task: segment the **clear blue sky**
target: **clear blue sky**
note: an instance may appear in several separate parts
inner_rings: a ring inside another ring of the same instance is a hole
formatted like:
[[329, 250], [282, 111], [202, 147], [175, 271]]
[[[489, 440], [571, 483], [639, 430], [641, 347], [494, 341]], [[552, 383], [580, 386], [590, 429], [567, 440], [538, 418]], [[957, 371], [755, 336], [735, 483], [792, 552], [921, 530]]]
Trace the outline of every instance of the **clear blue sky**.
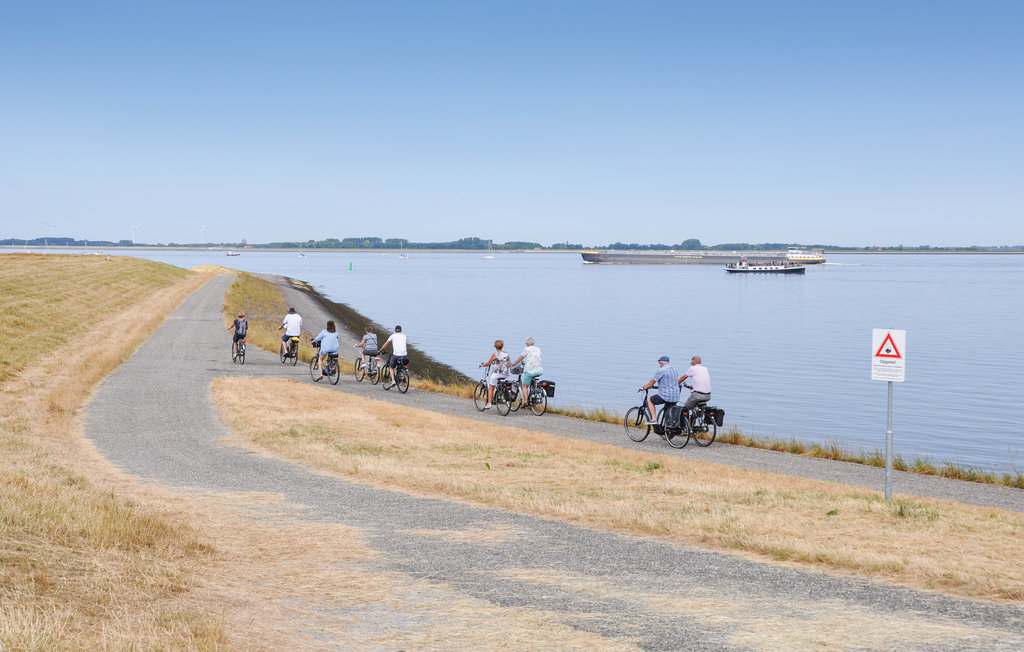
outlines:
[[0, 237], [66, 236], [114, 240], [129, 238], [134, 224], [139, 242], [182, 242], [207, 240], [260, 242], [372, 235], [433, 242], [463, 237], [596, 244], [615, 242], [791, 242], [848, 245], [1024, 245], [1024, 1], [913, 2], [857, 0], [655, 2], [543, 1], [188, 2], [5, 2], [0, 12]]

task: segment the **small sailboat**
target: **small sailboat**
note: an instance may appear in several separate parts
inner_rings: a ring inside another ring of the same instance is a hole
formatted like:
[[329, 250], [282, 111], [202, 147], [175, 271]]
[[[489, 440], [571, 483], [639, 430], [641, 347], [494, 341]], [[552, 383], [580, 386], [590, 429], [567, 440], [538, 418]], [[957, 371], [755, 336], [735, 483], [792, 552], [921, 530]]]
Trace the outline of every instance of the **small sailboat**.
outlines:
[[400, 259], [408, 259], [408, 257], [404, 252], [404, 245], [400, 245]]
[[300, 242], [299, 246], [299, 250], [298, 257], [301, 258], [305, 258], [305, 255], [302, 250], [302, 246]]
[[488, 254], [484, 255], [483, 258], [486, 259], [493, 259], [494, 257], [491, 242], [493, 242], [489, 240], [488, 243]]

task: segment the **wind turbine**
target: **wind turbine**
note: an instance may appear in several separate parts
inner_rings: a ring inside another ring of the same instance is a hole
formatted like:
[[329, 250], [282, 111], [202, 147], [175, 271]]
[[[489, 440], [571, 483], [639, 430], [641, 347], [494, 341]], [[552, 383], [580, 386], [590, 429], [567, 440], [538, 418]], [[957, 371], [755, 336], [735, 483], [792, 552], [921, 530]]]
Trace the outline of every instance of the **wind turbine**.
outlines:
[[125, 226], [127, 226], [131, 229], [132, 237], [132, 243], [134, 246], [135, 242], [135, 233], [136, 229], [141, 227], [142, 223], [133, 226], [126, 223], [125, 222]]
[[204, 224], [203, 223], [201, 231], [202, 235], [202, 244], [206, 244], [206, 225]]
[[[55, 229], [56, 225], [60, 222], [59, 218], [55, 223], [51, 224], [49, 223], [40, 221], [40, 223], [51, 228], [51, 235], [55, 235]], [[48, 240], [44, 235], [44, 246], [46, 251], [48, 252]]]

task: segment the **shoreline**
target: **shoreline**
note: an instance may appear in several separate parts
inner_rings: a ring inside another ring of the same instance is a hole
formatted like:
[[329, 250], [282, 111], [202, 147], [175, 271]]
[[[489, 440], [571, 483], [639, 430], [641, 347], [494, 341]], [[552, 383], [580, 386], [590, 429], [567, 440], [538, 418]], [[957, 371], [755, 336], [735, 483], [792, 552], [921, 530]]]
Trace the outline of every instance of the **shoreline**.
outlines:
[[[231, 251], [242, 253], [275, 252], [296, 252], [300, 247], [242, 247], [218, 246], [214, 247], [186, 246], [139, 245], [135, 246], [109, 245], [95, 247], [74, 245], [0, 245], [0, 253], [46, 253], [52, 250], [58, 252], [80, 252], [84, 250], [93, 250], [97, 252], [166, 251], [186, 251], [220, 253]], [[898, 250], [832, 249], [825, 247], [824, 254], [888, 255], [1024, 255], [1024, 249], [1014, 250], [976, 250], [960, 249]], [[382, 248], [315, 248], [302, 251], [308, 254], [325, 253], [456, 253], [477, 254], [487, 250], [473, 249], [442, 249], [418, 248], [404, 249]], [[503, 249], [495, 251], [494, 255], [507, 254], [579, 254], [584, 251], [630, 252], [635, 250], [614, 250], [595, 247], [578, 249]], [[705, 251], [727, 254], [752, 252], [756, 250], [726, 250], [709, 249]], [[669, 252], [665, 250], [641, 250], [650, 253]], [[757, 250], [785, 252], [784, 248], [778, 250]]]
[[[720, 429], [718, 441], [723, 444], [747, 449], [783, 453], [800, 459], [836, 461], [861, 466], [867, 469], [884, 468], [884, 457], [880, 451], [850, 450], [839, 443], [815, 444], [773, 437], [750, 437], [733, 427]], [[1024, 488], [1024, 475], [1020, 471], [1002, 472], [994, 469], [987, 471], [978, 466], [933, 462], [918, 457], [908, 463], [901, 455], [894, 457], [895, 471], [909, 473], [919, 477], [942, 478], [977, 484], [1020, 490]], [[366, 317], [347, 304], [331, 301], [304, 281], [281, 275], [257, 275], [273, 283], [284, 293], [297, 292], [319, 305], [322, 319], [332, 318], [345, 327], [356, 342], [362, 337], [362, 326], [369, 324], [379, 333], [390, 333], [389, 329]], [[463, 384], [472, 387], [477, 381], [410, 344], [409, 349], [419, 376], [442, 385], [454, 386]], [[601, 423], [622, 427], [619, 420], [610, 421], [602, 416], [611, 414], [608, 409], [599, 407], [589, 410], [580, 407], [565, 406], [548, 410], [553, 414], [576, 419], [589, 423]], [[278, 282], [271, 281], [267, 276], [275, 276]]]

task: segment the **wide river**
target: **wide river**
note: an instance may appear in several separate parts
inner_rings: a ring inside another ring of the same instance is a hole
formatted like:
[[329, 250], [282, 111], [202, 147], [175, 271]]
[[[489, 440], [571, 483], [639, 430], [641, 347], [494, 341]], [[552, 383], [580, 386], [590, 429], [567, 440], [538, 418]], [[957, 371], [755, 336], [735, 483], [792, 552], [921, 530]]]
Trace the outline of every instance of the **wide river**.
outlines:
[[730, 275], [717, 266], [586, 265], [576, 253], [445, 253], [322, 253], [246, 252], [228, 259], [222, 251], [137, 250], [131, 254], [184, 267], [214, 263], [248, 271], [280, 274], [308, 281], [332, 300], [347, 303], [382, 325], [400, 324], [416, 346], [476, 379], [495, 339], [504, 338], [508, 352], [517, 357], [527, 336], [534, 336], [543, 353], [545, 376], [558, 382], [554, 405], [608, 408], [619, 413], [637, 402], [636, 388], [653, 376], [659, 355], [671, 355], [673, 366], [682, 373], [693, 353], [701, 355], [712, 376], [712, 403], [726, 409], [726, 422], [749, 434], [813, 442], [836, 442], [850, 451], [885, 449], [887, 383], [871, 380], [872, 328], [906, 329], [906, 382], [894, 383], [893, 432], [896, 452], [909, 461], [918, 456], [999, 471], [1024, 470], [1024, 403], [1020, 399], [1024, 357], [1024, 255], [829, 254], [829, 262], [796, 276]]

